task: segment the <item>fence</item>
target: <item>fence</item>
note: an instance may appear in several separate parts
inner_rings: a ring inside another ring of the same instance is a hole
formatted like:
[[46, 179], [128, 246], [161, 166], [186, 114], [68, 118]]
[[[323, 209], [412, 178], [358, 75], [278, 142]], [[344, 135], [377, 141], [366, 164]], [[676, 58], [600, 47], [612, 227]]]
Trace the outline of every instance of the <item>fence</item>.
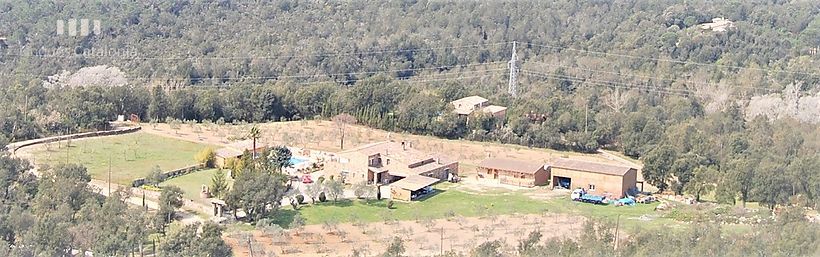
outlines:
[[[164, 171], [162, 176], [165, 180], [184, 175], [197, 171], [207, 168], [205, 164], [200, 163], [200, 164], [193, 165], [173, 170], [165, 172]], [[139, 187], [145, 184], [145, 178], [139, 178], [132, 181], [131, 186], [134, 187]]]

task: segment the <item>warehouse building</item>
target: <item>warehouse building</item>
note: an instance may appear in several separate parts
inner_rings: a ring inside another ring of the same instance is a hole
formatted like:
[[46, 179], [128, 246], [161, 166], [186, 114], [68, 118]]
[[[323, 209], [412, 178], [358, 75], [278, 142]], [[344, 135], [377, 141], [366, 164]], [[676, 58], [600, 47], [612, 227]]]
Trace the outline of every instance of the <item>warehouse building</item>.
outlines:
[[559, 158], [551, 161], [547, 164], [547, 170], [550, 175], [551, 186], [554, 188], [564, 188], [568, 189], [583, 188], [591, 193], [599, 195], [610, 195], [613, 197], [622, 197], [626, 195], [631, 195], [637, 192], [637, 169], [633, 168], [600, 163], [574, 160], [563, 158]]

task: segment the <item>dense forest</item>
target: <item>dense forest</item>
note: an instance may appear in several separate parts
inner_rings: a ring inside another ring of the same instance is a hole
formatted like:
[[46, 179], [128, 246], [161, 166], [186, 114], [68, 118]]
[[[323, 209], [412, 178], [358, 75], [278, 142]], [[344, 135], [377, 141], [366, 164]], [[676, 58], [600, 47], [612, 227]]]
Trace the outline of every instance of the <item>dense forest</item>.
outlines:
[[[0, 74], [16, 80], [43, 79], [64, 70], [72, 71], [93, 65], [112, 65], [124, 70], [132, 83], [178, 83], [188, 85], [256, 84], [283, 80], [330, 81], [348, 84], [385, 70], [422, 69], [391, 72], [391, 76], [405, 78], [432, 71], [454, 70], [462, 65], [506, 61], [511, 54], [511, 41], [518, 41], [521, 58], [530, 62], [639, 75], [658, 75], [658, 83], [670, 87], [682, 87], [682, 81], [722, 83], [754, 90], [780, 89], [794, 80], [804, 81], [807, 89], [816, 87], [818, 70], [816, 48], [820, 47], [819, 3], [811, 1], [726, 1], [630, 1], [579, 1], [473, 2], [404, 1], [367, 2], [307, 1], [151, 1], [47, 2], [13, 1], [0, 4], [0, 22], [8, 25], [0, 29], [0, 38], [6, 38], [0, 48]], [[96, 19], [101, 21], [101, 35], [76, 36], [56, 35], [56, 20]], [[737, 28], [723, 33], [704, 32], [696, 26], [717, 17], [724, 17], [735, 22]], [[673, 63], [658, 61], [652, 58], [678, 61]], [[600, 55], [593, 52], [606, 52], [612, 55]]]
[[[716, 193], [723, 202], [760, 201], [772, 206], [795, 201], [816, 206], [820, 188], [817, 153], [820, 148], [816, 126], [785, 118], [745, 116], [742, 106], [749, 96], [788, 88], [805, 95], [818, 91], [817, 55], [812, 53], [820, 38], [817, 3], [719, 3], [643, 1], [574, 3], [496, 2], [487, 3], [385, 2], [378, 4], [282, 1], [274, 4], [245, 4], [228, 1], [181, 3], [3, 3], [0, 9], [12, 25], [2, 58], [8, 79], [3, 81], [0, 126], [8, 142], [91, 129], [102, 129], [118, 114], [136, 114], [145, 121], [189, 120], [219, 122], [254, 122], [326, 118], [343, 112], [355, 115], [360, 124], [395, 131], [586, 152], [608, 148], [645, 161], [645, 179], [662, 190], [699, 195]], [[121, 68], [129, 80], [124, 86], [44, 84], [44, 76], [91, 65], [108, 65]], [[448, 102], [467, 95], [481, 95], [509, 108], [505, 121], [479, 115], [469, 123], [452, 115]], [[43, 16], [54, 13], [56, 18], [82, 17], [105, 19], [103, 34], [81, 37], [55, 36], [50, 32], [53, 22]], [[518, 96], [507, 95], [505, 66], [513, 39], [519, 42], [522, 71]], [[88, 48], [133, 49], [137, 57], [86, 55], [48, 55], [40, 52], [71, 46], [77, 54]], [[722, 33], [701, 30], [697, 25], [715, 16], [734, 20], [737, 27]]]
[[[16, 1], [0, 3], [0, 49], [0, 143], [104, 128], [119, 114], [136, 114], [145, 122], [188, 120], [219, 123], [325, 119], [341, 113], [353, 114], [360, 124], [388, 130], [458, 139], [488, 141], [582, 152], [609, 149], [643, 161], [645, 179], [660, 189], [699, 197], [708, 195], [723, 203], [755, 201], [771, 208], [790, 205], [816, 208], [820, 200], [820, 132], [815, 125], [784, 117], [748, 116], [745, 107], [752, 97], [771, 93], [810, 96], [820, 93], [820, 1], [537, 1], [529, 2], [347, 1], [221, 1], [132, 1], [62, 2]], [[98, 226], [96, 218], [74, 215], [83, 208], [98, 208], [120, 216], [128, 213], [114, 198], [82, 197], [78, 202], [52, 203], [40, 208], [36, 198], [66, 199], [26, 179], [20, 163], [1, 166], [8, 183], [15, 183], [18, 193], [7, 196], [1, 218], [24, 217], [2, 226], [3, 240], [31, 246], [38, 251], [92, 246], [84, 242], [55, 241], [41, 246], [26, 240], [52, 228], [30, 226], [57, 226], [67, 233], [78, 226]], [[505, 121], [478, 114], [467, 121], [451, 113], [450, 100], [478, 94], [509, 108]], [[56, 35], [56, 20], [100, 19], [103, 33], [84, 36]], [[507, 93], [507, 62], [511, 54], [514, 40], [521, 67], [517, 97]], [[55, 167], [51, 176], [67, 176], [65, 183], [84, 184], [83, 167]], [[706, 31], [697, 26], [719, 16], [733, 21], [736, 27], [724, 32]], [[120, 72], [106, 72], [78, 80], [66, 78], [81, 69], [101, 65], [117, 68]], [[56, 210], [73, 218], [50, 223], [44, 220], [66, 219], [42, 210]], [[736, 240], [766, 240], [771, 233]], [[693, 234], [714, 236], [713, 231], [692, 230]], [[134, 241], [126, 241], [128, 250], [134, 249]]]

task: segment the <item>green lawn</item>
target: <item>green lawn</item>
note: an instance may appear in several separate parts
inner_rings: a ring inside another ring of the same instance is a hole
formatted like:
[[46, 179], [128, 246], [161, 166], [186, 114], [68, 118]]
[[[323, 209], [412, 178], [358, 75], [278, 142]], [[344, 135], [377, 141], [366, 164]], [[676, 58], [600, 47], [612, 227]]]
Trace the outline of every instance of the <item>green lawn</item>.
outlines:
[[546, 206], [543, 202], [531, 199], [525, 196], [516, 194], [506, 195], [488, 195], [478, 196], [451, 189], [446, 191], [442, 190], [437, 194], [423, 200], [409, 203], [396, 201], [393, 209], [387, 210], [387, 201], [346, 201], [335, 203], [330, 202], [303, 206], [299, 211], [304, 218], [311, 224], [323, 223], [327, 221], [348, 222], [358, 220], [370, 222], [383, 221], [385, 217], [401, 220], [408, 220], [426, 218], [444, 218], [450, 213], [466, 216], [480, 216], [493, 214], [536, 213], [542, 212]]
[[111, 159], [111, 178], [114, 183], [129, 185], [133, 179], [146, 176], [155, 165], [159, 165], [161, 169], [166, 171], [195, 164], [194, 155], [208, 145], [186, 141], [140, 132], [122, 135], [71, 141], [71, 147], [65, 147], [65, 141], [60, 148], [56, 142], [47, 147], [43, 145], [33, 153], [36, 163], [54, 165], [68, 162], [81, 164], [88, 168], [88, 172], [93, 178], [107, 180], [109, 165]]
[[[462, 191], [449, 183], [441, 183], [436, 186], [438, 193], [423, 200], [409, 203], [403, 202], [395, 202], [395, 209], [386, 209], [387, 201], [361, 201], [341, 201], [337, 203], [327, 202], [314, 205], [303, 205], [298, 211], [309, 224], [320, 224], [328, 221], [337, 222], [351, 222], [357, 220], [367, 222], [383, 221], [386, 217], [399, 220], [409, 220], [429, 218], [443, 218], [453, 214], [467, 217], [510, 214], [528, 214], [550, 212], [576, 214], [598, 220], [604, 219], [614, 221], [621, 215], [621, 224], [628, 223], [636, 224], [642, 222], [635, 219], [631, 221], [625, 221], [629, 218], [636, 218], [646, 214], [653, 214], [655, 204], [616, 207], [612, 205], [605, 206], [574, 202], [566, 198], [559, 198], [546, 201], [533, 199], [520, 193], [514, 192], [486, 194], [475, 194]], [[282, 210], [277, 218], [277, 223], [287, 226], [296, 211], [286, 207]], [[651, 223], [673, 223], [672, 220], [659, 218]]]
[[[570, 201], [569, 196], [545, 200], [533, 199], [520, 192], [509, 192], [477, 193], [464, 191], [454, 184], [448, 183], [440, 183], [436, 186], [438, 193], [423, 200], [409, 203], [403, 202], [395, 202], [394, 209], [388, 209], [386, 200], [378, 201], [350, 200], [301, 205], [298, 211], [284, 205], [275, 218], [274, 222], [287, 229], [293, 217], [297, 212], [310, 224], [321, 224], [327, 222], [337, 222], [342, 223], [359, 221], [366, 222], [379, 222], [387, 219], [408, 220], [435, 218], [443, 218], [453, 215], [469, 217], [511, 214], [559, 213], [582, 216], [594, 221], [618, 223], [620, 228], [627, 233], [649, 229], [681, 229], [687, 227], [685, 223], [666, 216], [669, 212], [657, 212], [653, 209], [659, 204], [637, 204], [633, 206], [599, 205]], [[740, 233], [750, 229], [749, 225], [724, 225], [732, 231]]]
[[184, 193], [184, 198], [205, 203], [209, 203], [208, 199], [201, 198], [199, 193], [202, 185], [211, 186], [211, 181], [213, 176], [217, 171], [217, 169], [206, 169], [208, 170], [199, 171], [173, 178], [162, 182], [160, 186], [174, 185], [182, 189]]

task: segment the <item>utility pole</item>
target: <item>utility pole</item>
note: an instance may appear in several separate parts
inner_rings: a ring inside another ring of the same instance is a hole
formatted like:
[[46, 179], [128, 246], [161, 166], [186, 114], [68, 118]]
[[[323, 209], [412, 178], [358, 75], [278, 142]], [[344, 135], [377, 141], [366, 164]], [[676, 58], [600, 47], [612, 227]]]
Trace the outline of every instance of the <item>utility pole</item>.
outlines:
[[619, 227], [620, 213], [617, 217], [616, 224], [615, 232], [614, 245], [614, 250], [617, 251], [619, 238]]
[[108, 196], [111, 196], [111, 179], [112, 161], [112, 156], [109, 150], [109, 157], [108, 174]]
[[517, 61], [516, 48], [517, 42], [513, 40], [513, 45], [511, 58], [509, 62], [509, 69], [510, 75], [509, 73], [508, 93], [513, 96], [517, 96], [517, 76], [518, 72]]
[[445, 228], [441, 227], [440, 244], [440, 255], [443, 255], [443, 245], [444, 233], [444, 229]]
[[252, 235], [249, 235], [248, 237], [248, 241], [249, 253], [250, 257], [253, 257], [254, 256], [252, 246]]
[[70, 161], [70, 139], [68, 138], [71, 138], [67, 136], [69, 132], [67, 128], [66, 130], [66, 150], [66, 166]]
[[589, 106], [588, 102], [585, 101], [585, 117], [584, 132], [587, 133], [588, 131], [588, 112]]

